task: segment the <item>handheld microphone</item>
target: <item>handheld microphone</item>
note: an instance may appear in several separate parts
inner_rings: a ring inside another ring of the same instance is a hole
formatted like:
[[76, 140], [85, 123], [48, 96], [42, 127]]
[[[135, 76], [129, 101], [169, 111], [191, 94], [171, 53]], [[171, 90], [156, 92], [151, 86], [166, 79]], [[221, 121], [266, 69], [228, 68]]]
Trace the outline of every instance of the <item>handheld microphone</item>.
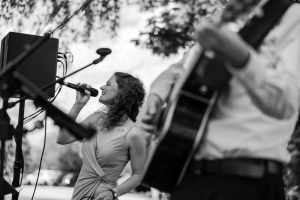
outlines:
[[81, 86], [74, 84], [66, 82], [62, 82], [62, 84], [68, 87], [76, 90], [82, 92], [84, 92], [84, 90], [87, 90], [92, 94], [89, 96], [96, 97], [98, 96], [98, 90], [93, 88], [87, 88], [83, 86]]

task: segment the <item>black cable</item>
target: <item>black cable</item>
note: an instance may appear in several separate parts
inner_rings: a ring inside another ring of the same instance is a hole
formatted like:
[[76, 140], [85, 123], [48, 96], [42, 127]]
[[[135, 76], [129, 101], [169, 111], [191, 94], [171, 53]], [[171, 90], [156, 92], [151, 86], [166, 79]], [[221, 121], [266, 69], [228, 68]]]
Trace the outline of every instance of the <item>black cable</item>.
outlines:
[[33, 200], [35, 193], [38, 182], [40, 172], [42, 161], [45, 148], [46, 144], [46, 140], [47, 124], [47, 116], [46, 118], [47, 114], [45, 117], [45, 128], [44, 137], [44, 141], [43, 148], [40, 161], [39, 166], [37, 178], [37, 180], [35, 184], [34, 190], [31, 200]]
[[[29, 122], [35, 118], [43, 112], [44, 112], [44, 109], [42, 108], [40, 109], [34, 113], [29, 116], [26, 117], [24, 121], [24, 125], [25, 124]], [[60, 92], [62, 88], [62, 86], [58, 86], [56, 89], [56, 95], [48, 102], [53, 103], [56, 98]]]
[[[24, 118], [25, 120], [24, 119], [24, 124], [28, 123], [30, 121], [36, 117], [40, 114], [45, 110], [42, 108], [40, 109], [34, 113]], [[51, 103], [53, 103], [56, 98], [60, 92], [62, 88], [61, 84], [60, 86], [57, 87], [55, 93], [56, 91], [56, 95], [50, 100], [48, 101]], [[34, 116], [35, 114], [36, 116]]]
[[[65, 52], [65, 54], [63, 55], [67, 56], [65, 55], [70, 54], [72, 58], [73, 59], [69, 62], [73, 63], [74, 56], [73, 55], [71, 52]], [[68, 68], [69, 67], [66, 67], [66, 71], [64, 76], [66, 76]]]
[[40, 109], [31, 115], [27, 117], [26, 116], [26, 120], [24, 120], [23, 124], [25, 124], [29, 122], [35, 118], [43, 112], [45, 110], [42, 108]]

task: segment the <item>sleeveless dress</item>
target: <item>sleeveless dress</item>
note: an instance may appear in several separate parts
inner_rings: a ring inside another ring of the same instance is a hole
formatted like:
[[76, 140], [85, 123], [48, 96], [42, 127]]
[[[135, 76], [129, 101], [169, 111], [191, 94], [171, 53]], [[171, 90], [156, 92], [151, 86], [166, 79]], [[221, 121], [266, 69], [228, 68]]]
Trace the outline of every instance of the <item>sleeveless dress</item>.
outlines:
[[93, 199], [93, 197], [98, 187], [102, 187], [104, 191], [108, 189], [113, 188], [117, 185], [116, 183], [125, 166], [128, 162], [130, 158], [126, 141], [126, 136], [130, 129], [137, 125], [134, 125], [126, 129], [127, 128], [118, 129], [118, 133], [114, 138], [99, 146], [97, 140], [99, 136], [97, 136], [99, 132], [94, 137], [89, 140], [83, 139], [82, 150], [83, 164], [81, 170], [73, 191], [72, 200], [89, 200]]

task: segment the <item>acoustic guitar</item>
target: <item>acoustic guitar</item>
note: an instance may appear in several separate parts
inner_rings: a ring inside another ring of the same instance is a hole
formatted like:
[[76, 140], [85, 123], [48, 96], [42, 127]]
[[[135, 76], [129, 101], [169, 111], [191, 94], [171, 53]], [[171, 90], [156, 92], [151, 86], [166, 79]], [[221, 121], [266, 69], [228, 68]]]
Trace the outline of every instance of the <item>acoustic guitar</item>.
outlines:
[[[227, 84], [231, 77], [230, 73], [226, 69], [223, 62], [214, 57], [214, 53], [209, 51], [203, 50], [199, 55], [193, 55], [189, 63], [191, 63], [185, 75], [177, 81], [172, 91], [170, 98], [158, 115], [157, 129], [155, 133], [154, 146], [150, 151], [142, 178], [142, 184], [155, 188], [163, 192], [170, 193], [178, 186], [182, 179], [195, 152], [198, 148], [204, 133], [212, 111], [220, 93]], [[257, 48], [270, 29], [278, 20], [290, 4], [283, 0], [260, 1], [258, 4], [256, 0], [233, 1], [225, 7], [220, 22], [227, 24], [242, 17], [249, 16], [248, 21], [239, 32], [240, 36], [247, 42], [255, 48]], [[263, 17], [252, 15], [254, 9], [256, 12], [259, 8], [264, 13]]]

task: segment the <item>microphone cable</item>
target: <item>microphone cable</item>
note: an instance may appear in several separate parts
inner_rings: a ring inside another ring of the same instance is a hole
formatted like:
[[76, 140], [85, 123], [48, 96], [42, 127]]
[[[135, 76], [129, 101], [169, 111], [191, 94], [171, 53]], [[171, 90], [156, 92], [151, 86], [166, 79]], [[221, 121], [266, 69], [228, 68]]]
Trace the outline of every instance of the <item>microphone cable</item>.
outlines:
[[41, 170], [41, 166], [43, 158], [45, 148], [46, 144], [46, 140], [47, 126], [47, 118], [46, 116], [48, 115], [45, 115], [45, 119], [43, 120], [45, 120], [44, 139], [43, 147], [41, 156], [38, 170], [37, 178], [34, 189], [33, 194], [31, 200], [33, 200], [35, 193], [39, 178], [40, 170]]

